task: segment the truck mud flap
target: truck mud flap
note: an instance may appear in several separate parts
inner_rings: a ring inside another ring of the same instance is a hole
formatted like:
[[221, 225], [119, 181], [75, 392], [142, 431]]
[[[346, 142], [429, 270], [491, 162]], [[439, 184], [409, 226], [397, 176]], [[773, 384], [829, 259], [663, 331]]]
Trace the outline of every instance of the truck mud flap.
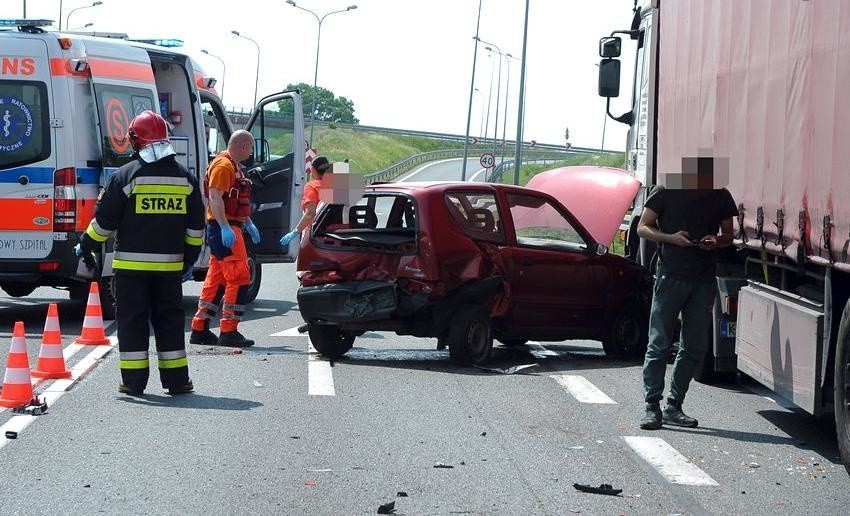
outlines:
[[398, 305], [398, 297], [395, 284], [377, 281], [365, 281], [361, 282], [347, 282], [299, 288], [297, 295], [300, 312], [305, 321], [324, 321], [335, 323], [360, 322], [387, 318], [395, 311]]

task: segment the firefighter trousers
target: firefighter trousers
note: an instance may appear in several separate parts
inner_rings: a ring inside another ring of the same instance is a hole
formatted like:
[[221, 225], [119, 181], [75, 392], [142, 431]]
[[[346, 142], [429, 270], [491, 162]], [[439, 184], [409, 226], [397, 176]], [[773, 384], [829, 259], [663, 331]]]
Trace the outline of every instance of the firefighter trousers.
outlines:
[[220, 231], [217, 223], [209, 223], [206, 237], [211, 250], [210, 262], [199, 300], [198, 309], [192, 321], [192, 330], [203, 331], [209, 328], [210, 320], [215, 318], [221, 308], [220, 332], [235, 332], [244, 313], [250, 276], [247, 253], [242, 229], [235, 225], [230, 226], [236, 237], [236, 241], [230, 249], [220, 249]]
[[124, 385], [134, 390], [143, 391], [147, 384], [149, 376], [149, 362], [148, 355], [150, 331], [149, 322], [153, 328], [158, 358], [158, 365], [162, 386], [167, 389], [185, 386], [189, 381], [184, 329], [185, 312], [182, 306], [182, 285], [180, 277], [149, 275], [119, 275], [115, 275], [116, 316], [119, 344], [121, 374]]

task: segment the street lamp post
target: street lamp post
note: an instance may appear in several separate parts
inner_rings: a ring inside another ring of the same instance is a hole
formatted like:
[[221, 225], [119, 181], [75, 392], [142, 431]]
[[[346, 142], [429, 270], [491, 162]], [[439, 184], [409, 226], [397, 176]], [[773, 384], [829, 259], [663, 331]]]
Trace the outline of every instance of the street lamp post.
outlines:
[[506, 53], [504, 57], [507, 61], [507, 68], [506, 91], [505, 105], [504, 110], [505, 118], [503, 122], [502, 149], [502, 161], [504, 161], [504, 154], [506, 150], [506, 129], [508, 114], [509, 87], [510, 85], [510, 60], [515, 58], [509, 53]]
[[252, 42], [256, 46], [257, 50], [256, 75], [255, 73], [254, 106], [255, 107], [257, 103], [257, 96], [258, 82], [260, 62], [260, 47], [258, 43], [253, 39], [242, 34], [238, 31], [232, 29], [231, 33], [238, 37], [246, 39]]
[[216, 59], [221, 63], [223, 71], [222, 72], [221, 88], [220, 99], [223, 105], [224, 103], [223, 97], [224, 91], [224, 84], [226, 73], [226, 64], [222, 58], [209, 52], [206, 49], [202, 49], [201, 52], [212, 57]]
[[496, 156], [498, 141], [498, 132], [499, 110], [501, 86], [501, 71], [503, 54], [501, 50], [497, 45], [481, 40], [481, 42], [490, 45], [484, 48], [492, 52], [494, 47], [499, 56], [499, 62], [497, 86], [497, 91], [496, 108], [494, 129], [493, 146], [493, 155]]
[[315, 108], [317, 80], [321, 33], [321, 28], [323, 20], [332, 14], [345, 12], [357, 9], [357, 5], [351, 5], [344, 9], [335, 11], [331, 11], [320, 17], [314, 12], [305, 8], [298, 6], [294, 0], [286, 0], [286, 3], [296, 8], [309, 13], [315, 17], [318, 23], [317, 40], [314, 74], [314, 80], [311, 97], [312, 98], [311, 109], [311, 118], [310, 137], [309, 144], [312, 149], [313, 145], [314, 122], [315, 112]]
[[522, 140], [523, 136], [525, 81], [526, 57], [528, 28], [529, 8], [530, 0], [526, 0], [524, 21], [523, 42], [521, 63], [519, 93], [517, 130], [516, 147], [514, 169], [514, 184], [519, 185], [520, 170], [522, 154]]
[[462, 163], [462, 181], [466, 180], [467, 161], [469, 146], [469, 137], [471, 121], [472, 107], [472, 101], [475, 79], [475, 74], [477, 59], [477, 50], [480, 22], [481, 14], [482, 0], [479, 0], [477, 23], [476, 24], [476, 33], [473, 39], [475, 40], [472, 69], [472, 76], [470, 84], [470, 90], [468, 108], [468, 112], [465, 138], [464, 151]]
[[[493, 78], [495, 65], [491, 61], [491, 72], [490, 83], [488, 93], [488, 97], [486, 113], [486, 118], [484, 132], [484, 137], [481, 144], [486, 144], [486, 140], [487, 132], [489, 129], [489, 119], [491, 108], [492, 90], [493, 82]], [[490, 57], [488, 54], [488, 58]]]
[[[70, 18], [73, 13], [79, 10], [95, 7], [102, 5], [104, 3], [101, 1], [96, 1], [92, 3], [92, 4], [75, 8], [71, 10], [65, 18], [65, 23], [66, 29], [70, 24]], [[62, 0], [60, 0], [60, 9], [59, 30], [62, 31]]]

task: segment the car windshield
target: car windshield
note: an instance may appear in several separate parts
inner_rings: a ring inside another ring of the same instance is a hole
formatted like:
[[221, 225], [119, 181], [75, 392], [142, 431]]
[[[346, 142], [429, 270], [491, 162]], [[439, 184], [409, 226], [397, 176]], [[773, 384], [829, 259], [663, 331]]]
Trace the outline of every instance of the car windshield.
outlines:
[[516, 238], [519, 245], [534, 247], [553, 247], [570, 249], [586, 245], [584, 240], [569, 221], [550, 203], [545, 198], [529, 195], [508, 194], [507, 198], [516, 233]]
[[320, 246], [348, 247], [352, 250], [362, 250], [409, 254], [416, 252], [416, 239], [418, 223], [416, 205], [413, 199], [405, 195], [393, 193], [366, 193], [357, 204], [351, 206], [336, 204], [325, 205], [320, 212], [317, 222], [312, 234], [315, 243]]

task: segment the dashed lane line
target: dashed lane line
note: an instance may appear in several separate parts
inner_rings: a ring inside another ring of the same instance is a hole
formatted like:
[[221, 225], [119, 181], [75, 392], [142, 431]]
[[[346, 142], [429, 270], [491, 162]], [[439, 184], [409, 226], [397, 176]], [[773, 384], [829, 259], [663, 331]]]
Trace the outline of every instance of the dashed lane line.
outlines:
[[556, 381], [569, 393], [578, 401], [582, 403], [601, 404], [615, 404], [617, 403], [583, 376], [577, 375], [549, 375]]
[[335, 391], [331, 365], [329, 360], [323, 357], [317, 352], [308, 338], [307, 340], [308, 362], [308, 394], [318, 396], [335, 396]]
[[659, 472], [665, 479], [674, 484], [696, 486], [719, 486], [715, 480], [685, 457], [663, 439], [655, 437], [635, 436], [623, 436], [624, 440], [638, 455]]
[[[98, 365], [99, 361], [117, 346], [117, 341], [116, 337], [110, 337], [111, 345], [98, 345], [70, 369], [73, 376], [69, 379], [54, 380], [41, 394], [41, 399], [48, 404], [48, 410], [75, 384]], [[12, 417], [0, 427], [0, 434], [4, 435], [8, 431], [21, 432], [40, 416], [21, 414]], [[0, 444], [0, 450], [9, 443], [11, 439], [1, 439]]]

